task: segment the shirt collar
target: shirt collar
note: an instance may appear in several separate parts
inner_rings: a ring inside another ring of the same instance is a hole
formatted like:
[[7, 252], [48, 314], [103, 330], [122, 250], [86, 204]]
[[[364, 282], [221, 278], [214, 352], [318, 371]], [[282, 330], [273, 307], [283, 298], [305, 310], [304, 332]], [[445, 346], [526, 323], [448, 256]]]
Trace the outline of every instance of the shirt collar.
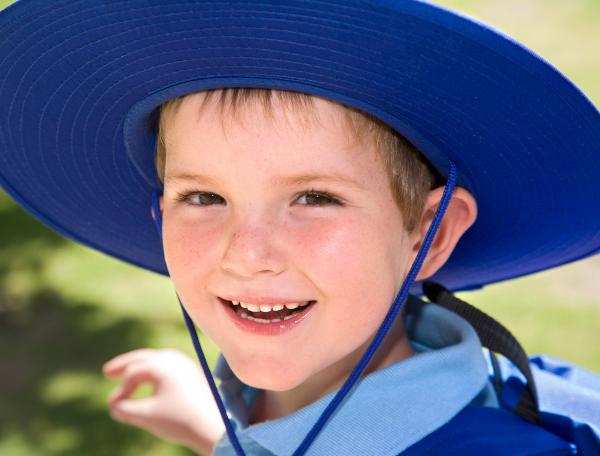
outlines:
[[[488, 379], [488, 371], [480, 342], [473, 328], [461, 317], [435, 304], [423, 303], [414, 297], [410, 297], [412, 311], [405, 313], [405, 325], [416, 355], [370, 374], [362, 379], [348, 396], [312, 444], [307, 454], [312, 455], [337, 454], [396, 455], [446, 423], [474, 399], [484, 387]], [[242, 442], [255, 443], [277, 456], [290, 456], [305, 437], [333, 396], [334, 392], [286, 417], [254, 425], [247, 426], [250, 407], [256, 390], [245, 385], [236, 378], [224, 359], [220, 356], [215, 375], [222, 380], [221, 389], [225, 404], [235, 424], [236, 432]], [[218, 444], [220, 454], [229, 454], [224, 449], [229, 443], [225, 435]]]

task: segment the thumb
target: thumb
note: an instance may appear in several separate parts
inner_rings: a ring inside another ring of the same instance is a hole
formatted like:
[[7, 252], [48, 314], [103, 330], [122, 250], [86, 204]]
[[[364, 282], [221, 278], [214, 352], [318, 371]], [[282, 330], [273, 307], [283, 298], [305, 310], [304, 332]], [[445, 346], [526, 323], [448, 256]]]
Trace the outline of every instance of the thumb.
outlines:
[[157, 374], [152, 367], [144, 363], [139, 363], [128, 366], [123, 373], [124, 378], [122, 384], [111, 393], [108, 399], [109, 404], [113, 404], [129, 397], [138, 387], [142, 383], [148, 382], [155, 386], [159, 379], [158, 379]]
[[149, 427], [154, 416], [153, 404], [154, 400], [151, 398], [134, 400], [124, 399], [113, 404], [110, 409], [112, 418], [116, 420], [134, 425], [140, 427]]

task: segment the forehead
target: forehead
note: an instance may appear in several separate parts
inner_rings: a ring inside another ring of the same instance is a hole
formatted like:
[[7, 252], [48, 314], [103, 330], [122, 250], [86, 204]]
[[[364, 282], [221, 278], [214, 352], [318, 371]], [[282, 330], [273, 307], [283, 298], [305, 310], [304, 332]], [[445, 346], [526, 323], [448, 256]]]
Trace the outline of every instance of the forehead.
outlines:
[[279, 158], [295, 165], [310, 162], [314, 165], [335, 161], [340, 167], [344, 163], [357, 165], [366, 160], [371, 161], [378, 158], [374, 145], [365, 140], [365, 135], [359, 135], [346, 109], [341, 105], [319, 98], [306, 96], [300, 101], [274, 95], [268, 103], [258, 97], [235, 102], [230, 99], [219, 97], [207, 97], [204, 92], [185, 97], [176, 107], [165, 112], [165, 144], [167, 148], [167, 166], [176, 166], [179, 161], [183, 167], [187, 158], [203, 154], [210, 158], [225, 157], [229, 153], [234, 154], [237, 160], [252, 159], [259, 161], [267, 156], [271, 159]]

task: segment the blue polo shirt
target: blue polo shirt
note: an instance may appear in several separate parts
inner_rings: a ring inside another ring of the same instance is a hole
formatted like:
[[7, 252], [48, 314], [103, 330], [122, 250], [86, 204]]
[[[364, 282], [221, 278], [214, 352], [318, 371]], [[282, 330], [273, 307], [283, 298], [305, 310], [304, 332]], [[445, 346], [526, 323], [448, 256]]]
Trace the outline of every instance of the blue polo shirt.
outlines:
[[[364, 377], [339, 408], [312, 444], [306, 455], [359, 454], [365, 456], [395, 456], [445, 424], [469, 404], [498, 407], [497, 399], [488, 379], [488, 368], [479, 339], [473, 328], [461, 317], [435, 304], [426, 304], [418, 314], [405, 313], [404, 321], [415, 355]], [[243, 384], [233, 373], [224, 359], [220, 356], [214, 375], [221, 380], [221, 393], [240, 442], [248, 456], [289, 456], [294, 452], [332, 398], [335, 391], [290, 415], [274, 420], [248, 426], [250, 411], [258, 390]], [[236, 455], [225, 433], [212, 450], [214, 456]]]

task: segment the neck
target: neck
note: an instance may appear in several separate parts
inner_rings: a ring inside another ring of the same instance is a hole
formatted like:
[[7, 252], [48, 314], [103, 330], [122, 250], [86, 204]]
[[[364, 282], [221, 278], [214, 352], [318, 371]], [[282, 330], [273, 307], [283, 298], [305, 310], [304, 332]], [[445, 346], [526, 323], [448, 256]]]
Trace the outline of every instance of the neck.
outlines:
[[[251, 424], [284, 417], [314, 402], [341, 387], [349, 374], [359, 361], [372, 341], [371, 337], [367, 342], [350, 354], [333, 365], [312, 376], [306, 381], [292, 390], [282, 391], [263, 391], [256, 399], [251, 419]], [[404, 325], [400, 315], [361, 376], [361, 378], [371, 373], [384, 368], [394, 363], [408, 358], [414, 354], [404, 330]]]

